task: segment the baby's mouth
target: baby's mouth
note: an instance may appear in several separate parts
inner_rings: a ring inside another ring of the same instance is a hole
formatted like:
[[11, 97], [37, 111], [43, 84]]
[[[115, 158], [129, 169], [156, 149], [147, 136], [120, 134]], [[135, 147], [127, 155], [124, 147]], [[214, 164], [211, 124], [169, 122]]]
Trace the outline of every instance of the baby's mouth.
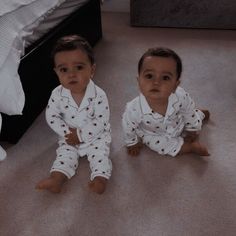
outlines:
[[160, 92], [160, 90], [158, 89], [154, 89], [150, 90], [152, 92], [157, 93], [155, 92]]
[[70, 81], [69, 84], [72, 85], [77, 84], [77, 81]]

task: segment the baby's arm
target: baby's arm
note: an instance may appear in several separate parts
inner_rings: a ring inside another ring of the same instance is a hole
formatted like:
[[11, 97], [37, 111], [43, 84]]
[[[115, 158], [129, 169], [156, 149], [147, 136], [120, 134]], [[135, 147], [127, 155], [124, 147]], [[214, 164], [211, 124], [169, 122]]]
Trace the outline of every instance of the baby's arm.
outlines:
[[69, 127], [65, 122], [62, 117], [59, 104], [59, 99], [58, 101], [57, 96], [52, 94], [49, 100], [48, 105], [46, 109], [46, 120], [48, 124], [59, 136], [63, 137], [67, 134], [70, 133]]
[[139, 142], [138, 137], [136, 133], [136, 129], [137, 129], [139, 125], [137, 113], [136, 115], [132, 110], [131, 106], [128, 104], [122, 118], [122, 124], [124, 135], [124, 137], [127, 149], [128, 154], [134, 156], [138, 155], [142, 146], [143, 145]]
[[204, 115], [201, 111], [197, 109], [193, 100], [188, 93], [187, 93], [183, 90], [184, 91], [181, 95], [181, 107], [180, 111], [184, 117], [185, 123], [185, 131], [187, 131], [187, 137], [194, 138], [194, 139], [198, 136], [197, 131], [200, 131], [202, 126], [202, 120], [204, 119]]

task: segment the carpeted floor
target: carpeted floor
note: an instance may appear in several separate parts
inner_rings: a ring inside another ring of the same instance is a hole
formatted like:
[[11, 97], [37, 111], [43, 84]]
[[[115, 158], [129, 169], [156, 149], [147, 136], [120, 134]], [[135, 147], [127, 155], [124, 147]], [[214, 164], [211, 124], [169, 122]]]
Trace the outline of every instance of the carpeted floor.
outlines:
[[[57, 195], [46, 192], [41, 192], [34, 189], [35, 184], [42, 178], [47, 176], [52, 163], [55, 158], [56, 140], [56, 135], [50, 130], [45, 121], [44, 114], [41, 114], [19, 143], [13, 146], [3, 144], [7, 149], [8, 157], [5, 161], [0, 163], [0, 236], [7, 236], [145, 236], [236, 236], [236, 155], [235, 135], [236, 131], [235, 120], [236, 94], [235, 59], [236, 51], [236, 31], [195, 30], [154, 28], [129, 28], [129, 13], [103, 13], [103, 38], [95, 48], [97, 67], [95, 82], [106, 91], [110, 102], [112, 133], [113, 141], [111, 151], [111, 158], [113, 162], [113, 173], [106, 192], [102, 195], [97, 195], [89, 191], [87, 184], [89, 177], [89, 167], [86, 159], [81, 160], [77, 174], [65, 185], [62, 193]], [[200, 139], [208, 146], [211, 157], [203, 158], [192, 155], [186, 155], [176, 158], [164, 157], [144, 148], [140, 156], [136, 158], [128, 157], [123, 146], [121, 127], [121, 117], [126, 103], [138, 94], [136, 80], [138, 59], [147, 48], [160, 45], [172, 48], [182, 57], [184, 68], [181, 84], [192, 96], [200, 108], [208, 108], [211, 113], [211, 119], [203, 128]]]

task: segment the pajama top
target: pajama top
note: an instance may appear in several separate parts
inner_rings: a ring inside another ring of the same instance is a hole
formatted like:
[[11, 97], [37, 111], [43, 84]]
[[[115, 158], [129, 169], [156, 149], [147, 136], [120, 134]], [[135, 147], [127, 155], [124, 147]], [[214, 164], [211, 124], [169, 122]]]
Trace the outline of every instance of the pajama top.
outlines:
[[47, 122], [52, 129], [60, 136], [60, 140], [64, 138], [65, 134], [70, 133], [69, 128], [73, 128], [77, 129], [77, 134], [81, 143], [80, 144], [80, 148], [86, 147], [98, 138], [105, 136], [110, 136], [110, 127], [109, 118], [110, 114], [107, 96], [103, 90], [94, 84], [94, 83], [91, 79], [88, 85], [84, 96], [79, 107], [72, 97], [70, 90], [65, 88], [60, 85], [53, 90], [50, 98], [48, 104], [46, 111], [46, 118]]
[[[171, 140], [178, 137], [182, 134], [183, 130], [190, 131], [197, 131], [201, 129], [202, 123], [202, 119], [204, 118], [204, 114], [199, 110], [195, 109], [195, 103], [186, 91], [182, 87], [177, 87], [176, 91], [170, 95], [168, 100], [168, 104], [165, 116], [153, 111], [150, 107], [145, 97], [141, 94], [127, 104], [126, 109], [123, 115], [122, 122], [124, 133], [125, 142], [127, 146], [135, 145], [138, 141], [138, 137], [143, 138], [148, 135], [151, 137], [150, 140], [154, 137], [158, 136], [163, 137], [167, 140]], [[177, 141], [182, 146], [183, 142]], [[176, 154], [170, 154], [174, 156]]]

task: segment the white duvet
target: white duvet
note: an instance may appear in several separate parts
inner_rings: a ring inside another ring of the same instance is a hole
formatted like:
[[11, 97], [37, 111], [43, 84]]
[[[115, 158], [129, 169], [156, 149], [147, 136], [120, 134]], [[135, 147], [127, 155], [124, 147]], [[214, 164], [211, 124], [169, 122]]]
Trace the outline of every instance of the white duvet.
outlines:
[[25, 101], [24, 93], [18, 73], [18, 69], [20, 58], [24, 53], [25, 40], [24, 39], [27, 35], [32, 34], [33, 29], [40, 23], [40, 21], [56, 7], [66, 0], [0, 0], [0, 113], [4, 113], [11, 115], [22, 114]]

